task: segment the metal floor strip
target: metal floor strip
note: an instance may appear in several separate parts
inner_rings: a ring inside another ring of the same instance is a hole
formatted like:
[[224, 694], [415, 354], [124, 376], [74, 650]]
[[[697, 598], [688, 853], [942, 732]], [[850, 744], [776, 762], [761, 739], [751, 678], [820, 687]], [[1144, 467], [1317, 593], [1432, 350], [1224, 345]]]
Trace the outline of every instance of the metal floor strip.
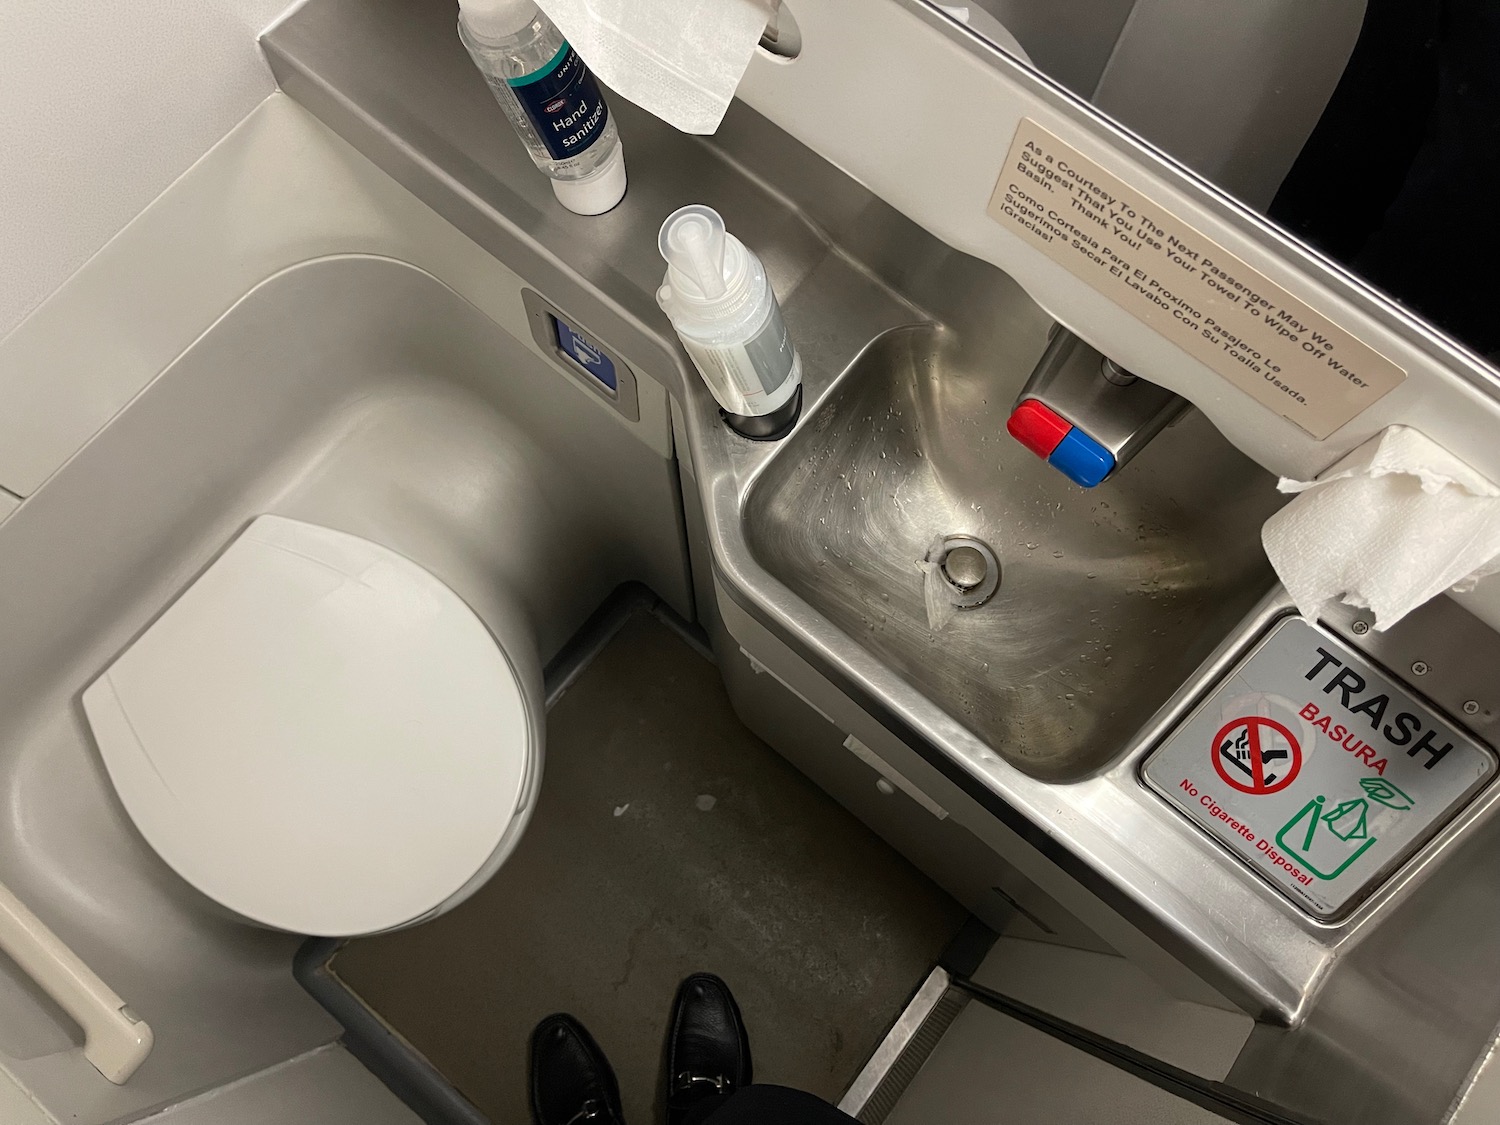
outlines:
[[967, 994], [951, 986], [949, 973], [938, 966], [929, 975], [880, 1044], [839, 1103], [839, 1108], [865, 1125], [880, 1125], [899, 1099], [968, 1000]]

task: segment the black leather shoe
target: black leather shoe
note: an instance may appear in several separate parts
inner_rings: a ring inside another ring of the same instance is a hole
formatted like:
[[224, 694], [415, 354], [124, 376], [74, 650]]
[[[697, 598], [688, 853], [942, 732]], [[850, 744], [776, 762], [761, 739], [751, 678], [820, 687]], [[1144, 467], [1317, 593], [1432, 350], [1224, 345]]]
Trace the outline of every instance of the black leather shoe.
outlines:
[[687, 977], [678, 988], [669, 1026], [666, 1063], [667, 1125], [680, 1125], [689, 1109], [706, 1098], [723, 1096], [752, 1083], [752, 1065], [747, 1034], [741, 1014], [728, 986], [717, 976], [702, 973]]
[[622, 1125], [622, 1112], [617, 1080], [607, 1058], [584, 1027], [569, 1014], [554, 1014], [542, 1020], [531, 1034], [530, 1096], [533, 1119], [538, 1125]]

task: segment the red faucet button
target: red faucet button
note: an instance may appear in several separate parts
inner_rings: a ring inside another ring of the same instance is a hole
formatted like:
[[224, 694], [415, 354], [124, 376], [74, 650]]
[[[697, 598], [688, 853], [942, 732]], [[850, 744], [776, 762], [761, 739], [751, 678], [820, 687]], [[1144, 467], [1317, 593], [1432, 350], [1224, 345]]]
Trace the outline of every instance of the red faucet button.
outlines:
[[1027, 398], [1018, 404], [1007, 421], [1007, 431], [1029, 449], [1043, 459], [1048, 458], [1073, 428], [1073, 425], [1039, 400]]

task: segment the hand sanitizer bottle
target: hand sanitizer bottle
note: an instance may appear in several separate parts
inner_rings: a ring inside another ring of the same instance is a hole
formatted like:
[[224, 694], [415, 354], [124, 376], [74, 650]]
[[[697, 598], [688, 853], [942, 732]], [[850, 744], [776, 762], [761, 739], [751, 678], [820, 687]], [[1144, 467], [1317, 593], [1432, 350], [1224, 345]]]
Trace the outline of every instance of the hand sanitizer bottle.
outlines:
[[720, 405], [724, 419], [737, 433], [759, 440], [775, 440], [790, 432], [800, 412], [802, 366], [761, 260], [725, 229], [722, 217], [708, 206], [690, 205], [671, 213], [661, 228], [658, 246], [669, 267], [656, 299], [671, 320], [684, 347]]
[[539, 169], [551, 178], [555, 195], [564, 206], [580, 215], [597, 215], [612, 209], [623, 198], [627, 182], [623, 151], [616, 125], [594, 77], [554, 24], [529, 0], [460, 0], [459, 36]]

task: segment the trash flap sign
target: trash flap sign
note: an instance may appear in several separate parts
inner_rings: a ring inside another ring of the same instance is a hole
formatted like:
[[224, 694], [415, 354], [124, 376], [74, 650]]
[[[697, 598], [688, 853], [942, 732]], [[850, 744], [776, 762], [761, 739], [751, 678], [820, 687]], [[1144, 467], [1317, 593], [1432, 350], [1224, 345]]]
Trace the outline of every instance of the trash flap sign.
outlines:
[[1438, 831], [1497, 770], [1496, 754], [1327, 631], [1299, 617], [1283, 618], [1147, 760], [1143, 773], [1147, 784], [1310, 914], [1320, 918], [1336, 917], [1363, 897]]

